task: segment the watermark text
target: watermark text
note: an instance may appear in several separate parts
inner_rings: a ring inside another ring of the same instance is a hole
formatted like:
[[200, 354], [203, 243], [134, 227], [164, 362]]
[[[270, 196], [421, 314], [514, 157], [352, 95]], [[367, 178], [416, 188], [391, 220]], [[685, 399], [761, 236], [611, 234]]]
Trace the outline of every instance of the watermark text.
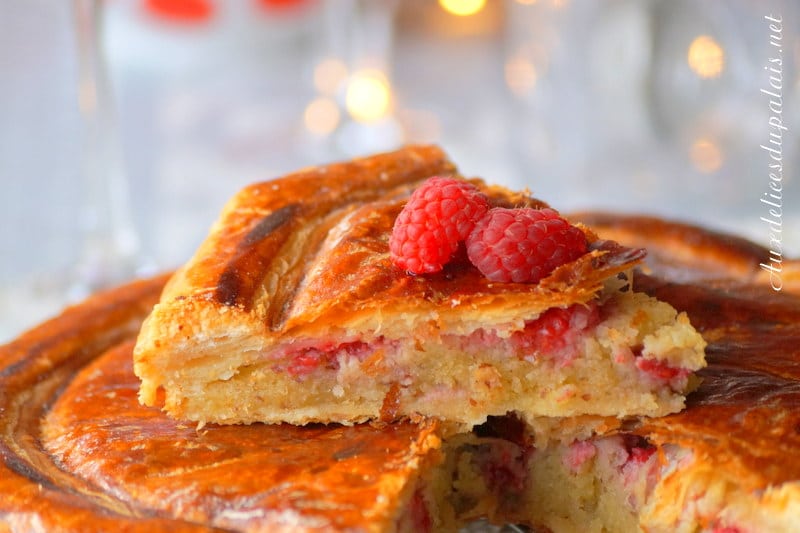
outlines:
[[785, 137], [788, 133], [788, 127], [784, 123], [783, 72], [783, 50], [784, 46], [783, 21], [781, 16], [771, 14], [764, 17], [769, 29], [769, 58], [764, 68], [767, 72], [767, 87], [761, 88], [761, 93], [767, 96], [769, 112], [768, 123], [768, 140], [759, 146], [768, 154], [767, 186], [760, 199], [765, 214], [759, 219], [767, 224], [769, 235], [769, 254], [759, 266], [769, 274], [770, 284], [775, 291], [780, 291], [784, 285], [782, 280], [783, 246], [783, 184], [784, 164], [783, 149]]

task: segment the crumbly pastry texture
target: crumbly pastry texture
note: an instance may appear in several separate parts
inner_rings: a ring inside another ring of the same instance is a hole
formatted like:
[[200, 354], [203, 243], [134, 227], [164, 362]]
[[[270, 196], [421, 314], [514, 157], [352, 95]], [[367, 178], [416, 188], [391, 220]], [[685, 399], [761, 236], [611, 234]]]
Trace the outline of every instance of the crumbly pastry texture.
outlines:
[[[693, 373], [704, 366], [704, 341], [685, 317], [667, 304], [630, 290], [631, 271], [644, 258], [644, 251], [603, 240], [584, 227], [588, 251], [558, 267], [536, 283], [490, 282], [459, 253], [438, 273], [414, 276], [393, 264], [388, 248], [393, 225], [411, 193], [430, 177], [445, 175], [464, 180], [437, 147], [413, 146], [391, 153], [310, 169], [244, 189], [230, 201], [195, 256], [173, 276], [140, 333], [134, 352], [134, 370], [141, 379], [140, 399], [147, 405], [161, 404], [172, 417], [203, 423], [346, 423], [430, 416], [468, 429], [493, 416], [514, 412], [530, 423], [539, 418], [589, 417], [597, 427], [610, 418], [663, 415], [681, 410], [685, 394], [696, 385]], [[493, 209], [548, 207], [535, 197], [470, 179]]]

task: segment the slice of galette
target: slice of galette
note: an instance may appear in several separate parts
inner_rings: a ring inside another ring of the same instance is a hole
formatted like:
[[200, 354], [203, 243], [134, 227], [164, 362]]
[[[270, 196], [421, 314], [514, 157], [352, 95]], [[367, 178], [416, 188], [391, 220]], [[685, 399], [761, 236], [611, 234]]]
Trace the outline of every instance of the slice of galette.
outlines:
[[[545, 436], [547, 427], [563, 433], [566, 426], [575, 428], [573, 437], [615, 425], [629, 416], [656, 416], [681, 410], [695, 370], [704, 366], [704, 341], [685, 317], [669, 305], [630, 290], [627, 280], [645, 252], [598, 240], [590, 231], [568, 224], [538, 199], [476, 180], [463, 180], [439, 148], [418, 146], [376, 156], [304, 170], [276, 180], [248, 186], [230, 201], [193, 258], [174, 274], [141, 331], [134, 353], [135, 372], [141, 379], [140, 400], [147, 405], [160, 404], [159, 389], [163, 389], [163, 406], [170, 415], [203, 423], [307, 422], [355, 422], [430, 415], [469, 428], [490, 416], [514, 412]], [[486, 205], [467, 207], [430, 183], [433, 176], [446, 176]], [[522, 213], [549, 220], [537, 235], [532, 222], [508, 220]], [[427, 209], [416, 190], [433, 188], [435, 208]], [[472, 220], [457, 219], [466, 208]]]

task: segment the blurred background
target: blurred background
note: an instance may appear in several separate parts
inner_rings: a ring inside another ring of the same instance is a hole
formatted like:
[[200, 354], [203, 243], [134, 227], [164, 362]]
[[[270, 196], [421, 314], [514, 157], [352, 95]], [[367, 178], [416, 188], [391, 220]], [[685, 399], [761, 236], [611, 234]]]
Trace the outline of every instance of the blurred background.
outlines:
[[782, 253], [800, 256], [800, 3], [790, 0], [191, 0], [27, 0], [0, 4], [0, 343], [98, 288], [181, 265], [200, 243], [225, 201], [242, 186], [307, 166], [390, 149], [409, 142], [440, 143], [464, 173], [514, 187], [526, 187], [561, 210], [604, 209], [655, 214], [741, 234], [770, 247], [769, 206], [760, 201], [770, 190], [770, 147], [780, 150]]

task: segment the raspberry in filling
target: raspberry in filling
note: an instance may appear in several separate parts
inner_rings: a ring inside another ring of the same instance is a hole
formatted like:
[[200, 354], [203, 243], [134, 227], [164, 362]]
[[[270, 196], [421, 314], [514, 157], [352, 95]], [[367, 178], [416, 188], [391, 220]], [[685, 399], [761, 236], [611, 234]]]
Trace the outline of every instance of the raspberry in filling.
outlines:
[[644, 495], [650, 494], [657, 481], [658, 471], [658, 461], [655, 456], [656, 448], [641, 436], [627, 434], [622, 437], [623, 446], [627, 452], [627, 458], [620, 468], [623, 484], [629, 491], [627, 504], [633, 509], [637, 508], [639, 504], [634, 486], [643, 481]]
[[653, 378], [663, 381], [670, 381], [675, 378], [685, 376], [689, 374], [689, 371], [685, 369], [672, 367], [661, 361], [642, 357], [636, 358], [636, 366], [641, 370]]
[[[285, 367], [285, 371], [296, 378], [302, 378], [311, 374], [319, 369], [337, 371], [340, 365], [339, 356], [347, 356], [362, 360], [368, 356], [381, 341], [381, 339], [372, 344], [361, 341], [346, 342], [337, 344], [331, 343], [322, 343], [318, 346], [303, 348], [293, 354], [287, 356], [289, 362]], [[276, 366], [275, 370], [282, 370], [281, 366]]]
[[576, 474], [581, 470], [582, 466], [596, 456], [597, 449], [593, 443], [589, 441], [576, 441], [569, 446], [562, 459], [562, 463], [569, 469], [571, 473]]
[[597, 302], [591, 301], [586, 304], [576, 304], [566, 308], [552, 308], [546, 311], [534, 320], [528, 322], [523, 330], [514, 333], [511, 337], [510, 341], [519, 358], [533, 359], [545, 355], [555, 358], [560, 366], [569, 366], [579, 353], [580, 347], [577, 341], [582, 334], [597, 325], [600, 319]]
[[333, 356], [333, 352], [326, 352], [311, 348], [309, 348], [296, 355], [286, 368], [287, 373], [295, 377], [301, 377], [309, 375], [319, 368], [324, 368], [330, 370], [338, 370], [339, 366], [338, 362]]

